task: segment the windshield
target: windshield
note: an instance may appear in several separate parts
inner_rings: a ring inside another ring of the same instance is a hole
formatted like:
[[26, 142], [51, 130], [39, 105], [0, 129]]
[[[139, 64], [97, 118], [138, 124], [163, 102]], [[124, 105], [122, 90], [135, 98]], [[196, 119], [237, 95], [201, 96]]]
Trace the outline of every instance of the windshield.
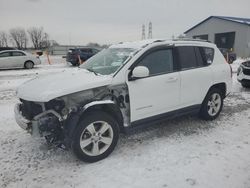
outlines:
[[83, 68], [93, 72], [97, 74], [108, 75], [113, 73], [116, 72], [135, 51], [135, 49], [127, 48], [107, 48], [109, 49], [105, 49], [98, 53], [94, 56], [81, 65], [80, 68]]

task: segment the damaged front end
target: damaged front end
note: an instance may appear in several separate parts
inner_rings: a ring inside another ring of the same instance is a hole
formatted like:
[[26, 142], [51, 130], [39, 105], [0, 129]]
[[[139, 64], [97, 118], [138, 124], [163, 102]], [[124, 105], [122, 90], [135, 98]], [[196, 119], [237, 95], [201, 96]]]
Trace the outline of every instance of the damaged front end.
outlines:
[[53, 100], [47, 103], [40, 103], [28, 101], [21, 99], [20, 98], [21, 103], [16, 104], [15, 109], [15, 119], [19, 126], [31, 134], [36, 137], [40, 136], [41, 137], [45, 137], [46, 139], [49, 144], [54, 143], [59, 143], [62, 139], [63, 141], [62, 125], [63, 125], [64, 118], [61, 112], [63, 110], [64, 106], [64, 102], [61, 100]]
[[25, 101], [27, 100], [20, 99], [20, 103], [15, 106], [15, 115], [16, 121], [20, 127], [24, 129], [36, 137], [44, 137], [49, 145], [55, 145], [59, 146], [63, 145], [67, 147], [70, 146], [71, 138], [75, 129], [80, 118], [85, 112], [94, 107], [99, 108], [110, 113], [116, 117], [119, 123], [125, 125], [123, 126], [128, 126], [130, 122], [129, 117], [129, 99], [127, 87], [124, 85], [109, 88], [106, 86], [83, 91], [60, 97], [43, 103], [39, 102]]

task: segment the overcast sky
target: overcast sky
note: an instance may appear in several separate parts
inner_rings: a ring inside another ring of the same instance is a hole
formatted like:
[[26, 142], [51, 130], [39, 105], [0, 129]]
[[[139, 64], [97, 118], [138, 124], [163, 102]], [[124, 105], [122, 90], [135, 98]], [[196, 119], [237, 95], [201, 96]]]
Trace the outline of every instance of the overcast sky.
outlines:
[[142, 24], [146, 24], [146, 36], [148, 31], [148, 24], [150, 20], [153, 25], [153, 38], [170, 38], [174, 35], [177, 36], [204, 19], [212, 15], [243, 17], [250, 18], [250, 0], [0, 0], [0, 31], [7, 31], [11, 28], [16, 27], [23, 27], [26, 29], [32, 26], [43, 26], [45, 31], [50, 34], [50, 38], [55, 40], [61, 44], [86, 44], [89, 42], [97, 42], [103, 44], [108, 44], [122, 41], [141, 40], [141, 30]]

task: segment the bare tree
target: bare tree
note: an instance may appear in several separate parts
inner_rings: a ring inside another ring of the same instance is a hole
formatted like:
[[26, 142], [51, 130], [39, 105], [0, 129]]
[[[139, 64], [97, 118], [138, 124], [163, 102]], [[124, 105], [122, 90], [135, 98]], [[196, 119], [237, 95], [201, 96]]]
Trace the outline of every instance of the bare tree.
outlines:
[[33, 46], [35, 49], [39, 49], [48, 48], [50, 45], [49, 36], [45, 31], [44, 33], [43, 27], [33, 27], [29, 29], [28, 28], [28, 33], [32, 42]]
[[51, 43], [49, 39], [49, 35], [46, 33], [44, 33], [43, 38], [40, 45], [40, 48], [45, 49], [45, 48], [49, 48], [51, 45]]
[[11, 40], [15, 46], [19, 49], [26, 49], [27, 47], [28, 38], [26, 33], [24, 29], [22, 28], [12, 28], [11, 30], [10, 28], [10, 32], [9, 30]]
[[6, 32], [2, 31], [0, 31], [0, 47], [8, 47], [8, 36]]

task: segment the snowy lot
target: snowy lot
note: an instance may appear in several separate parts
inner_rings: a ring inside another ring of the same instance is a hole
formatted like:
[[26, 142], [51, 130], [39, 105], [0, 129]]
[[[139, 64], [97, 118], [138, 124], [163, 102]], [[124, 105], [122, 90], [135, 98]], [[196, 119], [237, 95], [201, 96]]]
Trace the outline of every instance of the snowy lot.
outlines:
[[[50, 149], [46, 147], [43, 140], [34, 140], [15, 123], [13, 110], [14, 104], [18, 101], [15, 95], [15, 89], [22, 83], [39, 75], [51, 74], [73, 68], [67, 65], [60, 57], [52, 58], [52, 65], [46, 65], [46, 59], [43, 59], [43, 64], [31, 70], [0, 70], [0, 187], [18, 187], [23, 188], [30, 187], [34, 188], [43, 187], [113, 187], [117, 188], [138, 187], [170, 187], [179, 188], [198, 187], [221, 188], [250, 188], [250, 90], [242, 88], [236, 79], [236, 75], [234, 72], [233, 93], [224, 101], [224, 108], [219, 118], [214, 121], [208, 122], [200, 120], [196, 117], [185, 117], [170, 121], [130, 135], [121, 135], [121, 139], [113, 153], [106, 159], [93, 164], [86, 164], [76, 159], [71, 152], [54, 148]], [[233, 69], [235, 73], [240, 60], [233, 64]]]

